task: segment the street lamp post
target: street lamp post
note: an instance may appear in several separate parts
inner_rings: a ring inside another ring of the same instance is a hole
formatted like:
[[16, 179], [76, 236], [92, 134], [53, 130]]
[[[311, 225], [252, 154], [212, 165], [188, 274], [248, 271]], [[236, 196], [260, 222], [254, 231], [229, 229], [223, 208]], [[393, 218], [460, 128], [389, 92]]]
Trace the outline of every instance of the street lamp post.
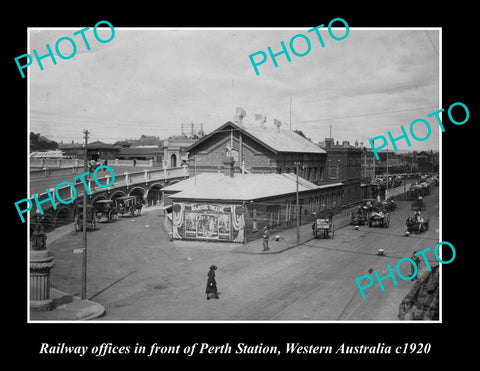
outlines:
[[50, 296], [50, 271], [54, 265], [52, 254], [46, 249], [46, 241], [47, 237], [42, 226], [42, 218], [37, 210], [36, 214], [33, 221], [33, 230], [31, 235], [30, 252], [30, 309], [34, 311], [46, 311], [51, 310], [53, 306], [53, 302]]

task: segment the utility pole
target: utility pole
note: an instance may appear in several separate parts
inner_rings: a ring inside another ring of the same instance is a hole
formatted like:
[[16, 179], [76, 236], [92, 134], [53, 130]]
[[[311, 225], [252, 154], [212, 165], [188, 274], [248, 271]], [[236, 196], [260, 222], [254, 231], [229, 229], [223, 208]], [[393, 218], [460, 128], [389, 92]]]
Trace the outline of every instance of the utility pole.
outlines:
[[299, 166], [299, 162], [295, 162], [296, 168], [296, 230], [297, 246], [300, 242], [300, 233], [299, 229], [300, 225], [299, 200], [299, 185], [298, 178]]
[[387, 176], [386, 187], [385, 200], [387, 200], [389, 189], [389, 167], [388, 160], [389, 162], [388, 153], [389, 149], [388, 148], [388, 142], [387, 144], [386, 161], [386, 178]]
[[[82, 240], [82, 299], [87, 299], [86, 289], [87, 283], [87, 193], [88, 192], [84, 191], [83, 198], [83, 217]], [[89, 130], [83, 129], [84, 139], [84, 172], [88, 172], [87, 147]], [[90, 179], [90, 173], [89, 176]]]

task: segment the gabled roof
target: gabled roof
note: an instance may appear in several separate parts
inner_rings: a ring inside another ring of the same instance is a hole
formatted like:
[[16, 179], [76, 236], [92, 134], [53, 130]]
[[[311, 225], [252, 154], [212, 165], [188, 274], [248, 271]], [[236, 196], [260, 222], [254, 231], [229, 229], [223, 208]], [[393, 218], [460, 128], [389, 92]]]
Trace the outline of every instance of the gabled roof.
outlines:
[[98, 140], [87, 144], [87, 148], [92, 149], [99, 148], [106, 149], [118, 149], [118, 147], [112, 144], [105, 143]]
[[315, 153], [324, 154], [327, 152], [304, 137], [290, 130], [273, 127], [262, 127], [258, 125], [247, 125], [245, 124], [241, 126], [229, 121], [224, 124], [186, 149], [187, 153], [216, 134], [230, 127], [232, 127], [260, 144], [275, 153], [284, 152], [307, 153]]

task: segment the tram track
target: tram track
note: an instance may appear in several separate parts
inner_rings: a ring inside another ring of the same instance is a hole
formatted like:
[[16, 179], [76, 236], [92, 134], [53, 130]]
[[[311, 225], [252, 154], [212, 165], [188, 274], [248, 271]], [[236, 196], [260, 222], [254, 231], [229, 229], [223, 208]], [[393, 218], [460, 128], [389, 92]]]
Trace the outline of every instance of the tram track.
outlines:
[[[397, 223], [404, 220], [404, 214], [411, 212], [404, 207], [396, 216], [397, 221], [390, 232], [375, 229], [361, 230], [363, 239], [358, 240], [357, 229], [344, 228], [342, 235], [336, 236], [335, 240], [329, 240], [327, 244], [314, 240], [307, 241], [300, 246], [326, 252], [319, 255], [322, 267], [326, 265], [326, 269], [322, 269], [314, 264], [309, 266], [307, 274], [297, 275], [292, 283], [288, 282], [256, 306], [251, 307], [239, 316], [240, 320], [282, 321], [282, 318], [319, 321], [344, 320], [354, 320], [369, 312], [369, 307], [374, 303], [382, 303], [383, 308], [378, 309], [382, 316], [386, 316], [385, 312], [389, 312], [392, 320], [396, 320], [395, 305], [404, 291], [408, 289], [410, 282], [402, 282], [393, 291], [390, 297], [379, 290], [371, 294], [368, 301], [361, 300], [354, 280], [363, 270], [365, 275], [369, 267], [377, 268], [381, 274], [385, 264], [385, 259], [402, 259], [414, 250], [424, 249], [433, 240], [438, 242], [438, 238], [432, 236], [433, 231], [428, 234], [407, 236], [399, 231], [403, 224]], [[378, 247], [384, 247], [385, 243], [393, 248], [382, 256], [378, 256]], [[430, 220], [433, 224], [438, 223], [438, 215], [434, 215]], [[433, 207], [430, 212], [437, 213], [439, 208]], [[348, 243], [349, 248], [341, 248], [342, 243]], [[328, 263], [324, 261], [325, 255], [329, 257]], [[436, 261], [428, 259], [432, 264]], [[335, 287], [341, 288], [336, 292]]]

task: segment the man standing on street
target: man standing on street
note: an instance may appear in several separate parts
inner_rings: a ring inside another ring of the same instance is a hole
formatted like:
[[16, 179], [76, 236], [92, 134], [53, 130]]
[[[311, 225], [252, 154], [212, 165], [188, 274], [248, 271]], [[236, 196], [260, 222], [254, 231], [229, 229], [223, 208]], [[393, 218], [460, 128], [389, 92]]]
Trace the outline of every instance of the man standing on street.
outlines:
[[269, 249], [268, 245], [269, 241], [270, 233], [267, 227], [265, 225], [263, 232], [263, 237], [262, 235], [263, 241], [263, 251], [268, 251]]

